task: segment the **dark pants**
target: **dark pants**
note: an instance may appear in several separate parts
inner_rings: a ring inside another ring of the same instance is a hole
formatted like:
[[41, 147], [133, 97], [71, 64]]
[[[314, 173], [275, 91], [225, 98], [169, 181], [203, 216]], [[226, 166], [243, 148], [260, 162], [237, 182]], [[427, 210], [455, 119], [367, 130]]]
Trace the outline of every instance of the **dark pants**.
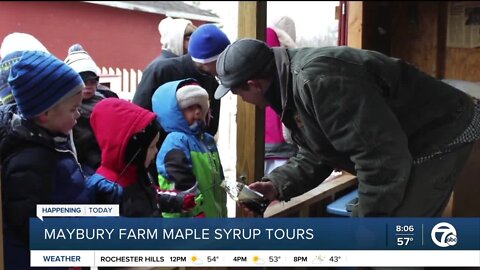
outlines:
[[460, 147], [455, 151], [417, 165], [413, 166], [408, 184], [405, 193], [403, 202], [393, 215], [395, 217], [440, 217], [447, 204], [458, 177], [468, 159], [472, 149], [473, 142]]
[[[410, 180], [406, 190], [404, 202], [397, 210], [394, 216], [402, 217], [402, 216], [425, 217], [440, 217], [449, 200], [452, 191], [458, 178], [469, 158], [472, 150], [473, 142], [463, 146], [456, 151], [413, 167]], [[402, 270], [404, 269], [415, 270], [430, 269], [427, 267], [372, 267], [373, 270]], [[476, 267], [464, 269], [480, 269]]]

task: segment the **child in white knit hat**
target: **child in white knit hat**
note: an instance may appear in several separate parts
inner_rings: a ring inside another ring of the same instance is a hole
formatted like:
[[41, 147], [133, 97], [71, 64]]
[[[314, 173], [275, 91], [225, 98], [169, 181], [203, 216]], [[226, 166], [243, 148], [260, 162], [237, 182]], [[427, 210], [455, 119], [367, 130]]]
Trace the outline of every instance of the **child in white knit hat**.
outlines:
[[223, 172], [215, 140], [211, 135], [204, 131], [206, 116], [209, 110], [209, 95], [194, 79], [186, 79], [169, 82], [159, 87], [152, 97], [153, 110], [157, 115], [157, 120], [168, 134], [157, 156], [156, 162], [160, 189], [165, 192], [176, 194], [194, 193], [196, 206], [186, 211], [180, 211], [174, 214], [164, 213], [164, 217], [227, 217], [226, 198], [226, 193], [220, 185], [224, 178]]
[[80, 112], [80, 116], [77, 120], [77, 124], [73, 130], [73, 139], [77, 153], [78, 159], [86, 176], [91, 176], [100, 165], [101, 157], [101, 152], [91, 126], [90, 119], [94, 106], [106, 97], [98, 92], [97, 89], [99, 82], [100, 69], [90, 55], [84, 49], [80, 44], [74, 44], [69, 48], [67, 57], [64, 62], [68, 65], [80, 75], [85, 85], [83, 92], [83, 97]]
[[26, 33], [13, 32], [9, 34], [4, 38], [0, 47], [0, 103], [5, 104], [10, 104], [15, 103], [11, 89], [7, 82], [10, 71], [12, 65], [19, 61], [23, 51], [38, 51], [49, 52], [45, 47], [38, 39], [31, 35]]
[[33, 50], [47, 52], [49, 51], [45, 47], [37, 38], [27, 33], [14, 32], [9, 34], [4, 38], [0, 47], [0, 58], [3, 59], [9, 54], [14, 52], [21, 51]]

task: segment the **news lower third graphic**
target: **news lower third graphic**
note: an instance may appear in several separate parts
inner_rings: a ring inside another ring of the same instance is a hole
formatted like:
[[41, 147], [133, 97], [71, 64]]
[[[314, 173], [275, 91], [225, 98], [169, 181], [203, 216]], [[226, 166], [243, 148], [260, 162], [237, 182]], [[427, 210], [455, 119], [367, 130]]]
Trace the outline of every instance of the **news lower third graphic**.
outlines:
[[37, 208], [37, 218], [30, 218], [31, 266], [51, 266], [116, 267], [122, 266], [127, 267], [277, 267], [354, 266], [451, 266], [480, 267], [480, 218], [268, 218], [180, 218], [176, 219], [148, 218], [120, 218], [118, 205], [42, 205]]

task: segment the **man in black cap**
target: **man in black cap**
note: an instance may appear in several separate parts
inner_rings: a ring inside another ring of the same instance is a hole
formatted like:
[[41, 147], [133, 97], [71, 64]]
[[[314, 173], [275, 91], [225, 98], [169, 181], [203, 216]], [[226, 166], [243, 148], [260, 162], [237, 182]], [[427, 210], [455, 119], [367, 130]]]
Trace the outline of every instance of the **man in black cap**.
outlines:
[[215, 98], [221, 98], [229, 91], [262, 108], [269, 104], [281, 117], [282, 121], [292, 132], [292, 138], [300, 147], [299, 153], [286, 164], [277, 168], [249, 187], [263, 193], [270, 200], [288, 200], [318, 186], [336, 167], [356, 175], [359, 183], [359, 204], [353, 211], [352, 216], [407, 216], [430, 217], [440, 216], [448, 201], [457, 178], [469, 156], [474, 142], [480, 137], [480, 101], [424, 73], [402, 60], [389, 57], [377, 52], [344, 47], [307, 48], [299, 49], [269, 48], [264, 42], [253, 39], [241, 39], [231, 44], [218, 58], [216, 68], [221, 84], [215, 92]]

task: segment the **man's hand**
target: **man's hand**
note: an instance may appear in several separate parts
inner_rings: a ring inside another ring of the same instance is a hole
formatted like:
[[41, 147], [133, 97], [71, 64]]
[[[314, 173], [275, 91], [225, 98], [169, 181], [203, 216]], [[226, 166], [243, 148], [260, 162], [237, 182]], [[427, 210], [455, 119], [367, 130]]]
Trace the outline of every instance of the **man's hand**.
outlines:
[[[251, 189], [263, 194], [264, 195], [264, 199], [269, 202], [269, 206], [271, 204], [278, 203], [277, 199], [278, 195], [278, 193], [276, 189], [273, 184], [270, 181], [266, 182], [255, 182], [247, 186]], [[264, 212], [260, 213], [253, 211], [249, 208], [247, 204], [241, 203], [239, 201], [239, 206], [247, 213], [250, 215], [258, 217], [262, 217]]]
[[269, 181], [265, 182], [255, 182], [249, 185], [248, 187], [253, 190], [254, 190], [263, 194], [265, 198], [269, 201], [273, 201], [277, 199], [278, 195], [278, 193], [274, 185]]

